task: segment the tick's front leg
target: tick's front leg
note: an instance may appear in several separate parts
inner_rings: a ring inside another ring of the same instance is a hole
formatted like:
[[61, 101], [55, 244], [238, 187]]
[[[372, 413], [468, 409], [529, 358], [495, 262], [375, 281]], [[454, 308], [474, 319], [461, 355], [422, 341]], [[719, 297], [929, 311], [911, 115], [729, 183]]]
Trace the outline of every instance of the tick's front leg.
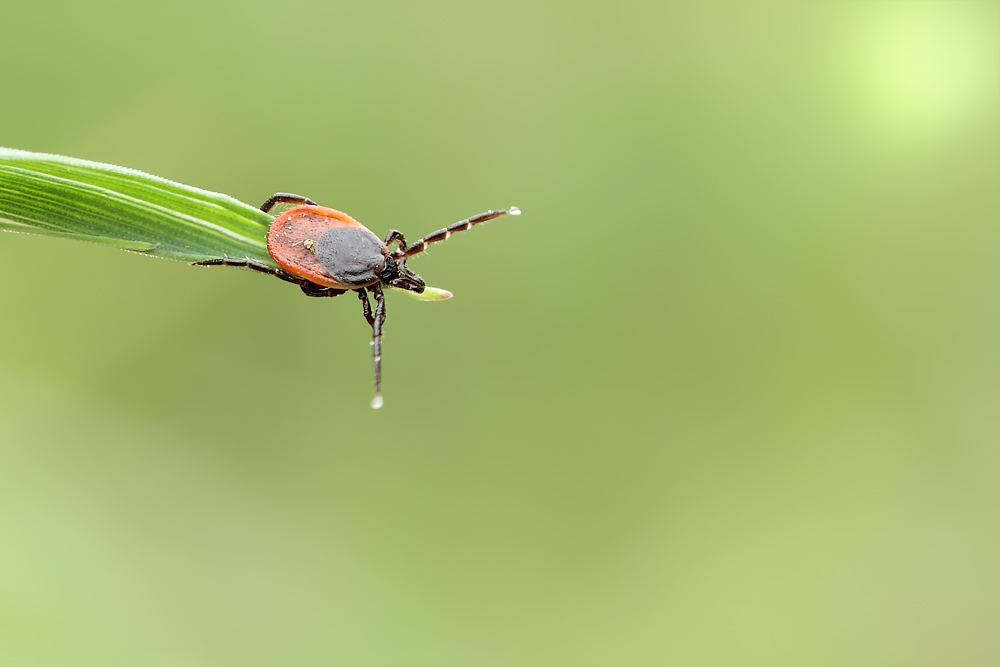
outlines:
[[384, 242], [387, 248], [394, 242], [399, 242], [399, 249], [405, 250], [407, 244], [404, 235], [400, 231], [393, 229], [388, 232]]

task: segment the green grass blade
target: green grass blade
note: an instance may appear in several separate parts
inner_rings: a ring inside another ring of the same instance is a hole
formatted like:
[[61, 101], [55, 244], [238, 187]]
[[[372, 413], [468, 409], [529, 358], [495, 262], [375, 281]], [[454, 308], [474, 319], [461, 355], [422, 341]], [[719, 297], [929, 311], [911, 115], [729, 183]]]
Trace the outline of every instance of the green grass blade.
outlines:
[[426, 286], [422, 293], [418, 293], [403, 289], [395, 288], [390, 286], [388, 292], [392, 292], [404, 294], [410, 298], [420, 301], [442, 301], [452, 298], [453, 294], [449, 291], [434, 287]]
[[277, 266], [266, 250], [266, 233], [274, 217], [229, 196], [184, 185], [132, 169], [55, 155], [0, 148], [0, 229], [91, 241], [155, 256], [192, 262], [219, 257], [247, 257], [273, 267]]

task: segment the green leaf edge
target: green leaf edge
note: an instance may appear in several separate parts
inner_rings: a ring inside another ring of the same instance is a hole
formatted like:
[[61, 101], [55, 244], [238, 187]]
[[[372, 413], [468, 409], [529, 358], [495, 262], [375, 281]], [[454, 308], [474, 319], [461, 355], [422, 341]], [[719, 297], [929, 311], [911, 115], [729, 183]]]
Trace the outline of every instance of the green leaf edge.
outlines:
[[[223, 257], [247, 258], [275, 268], [279, 267], [267, 251], [266, 234], [275, 217], [230, 196], [186, 185], [131, 168], [51, 154], [0, 147], [0, 230], [85, 241], [149, 255], [190, 262]], [[401, 292], [418, 301], [443, 301], [453, 297], [450, 291], [427, 286], [423, 293], [393, 288], [388, 291]]]
[[189, 186], [133, 169], [57, 155], [0, 147], [0, 229], [88, 241], [156, 256], [192, 262], [221, 257], [245, 257], [276, 268], [276, 264], [266, 250], [266, 233], [274, 217], [227, 195]]

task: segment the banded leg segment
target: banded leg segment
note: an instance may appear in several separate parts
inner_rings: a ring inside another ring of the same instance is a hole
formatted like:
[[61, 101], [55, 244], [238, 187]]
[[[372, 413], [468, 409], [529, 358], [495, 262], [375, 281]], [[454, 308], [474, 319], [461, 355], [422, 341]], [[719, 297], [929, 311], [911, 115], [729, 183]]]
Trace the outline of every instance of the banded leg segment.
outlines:
[[398, 259], [403, 259], [425, 251], [430, 244], [446, 240], [454, 233], [467, 230], [473, 226], [511, 213], [511, 210], [490, 210], [453, 224], [448, 227], [436, 231], [415, 242], [404, 249], [395, 251], [391, 254]]
[[376, 300], [376, 306], [373, 325], [373, 367], [375, 383], [375, 395], [371, 403], [372, 408], [377, 409], [383, 406], [383, 401], [381, 393], [381, 349], [382, 327], [386, 318], [384, 294], [381, 285], [377, 283], [370, 288]]
[[290, 193], [279, 192], [273, 195], [260, 207], [263, 212], [269, 212], [277, 203], [289, 203], [315, 205], [317, 203], [306, 197]]

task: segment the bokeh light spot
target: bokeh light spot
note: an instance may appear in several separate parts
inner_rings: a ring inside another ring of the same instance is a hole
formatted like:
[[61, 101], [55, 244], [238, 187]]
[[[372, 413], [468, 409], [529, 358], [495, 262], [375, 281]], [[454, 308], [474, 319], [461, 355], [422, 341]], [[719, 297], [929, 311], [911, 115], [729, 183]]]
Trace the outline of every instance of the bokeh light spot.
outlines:
[[969, 127], [987, 106], [988, 94], [996, 79], [996, 56], [989, 21], [982, 4], [931, 2], [895, 2], [859, 6], [864, 13], [856, 18], [846, 58], [850, 84], [866, 125], [890, 143], [917, 144], [949, 138]]

